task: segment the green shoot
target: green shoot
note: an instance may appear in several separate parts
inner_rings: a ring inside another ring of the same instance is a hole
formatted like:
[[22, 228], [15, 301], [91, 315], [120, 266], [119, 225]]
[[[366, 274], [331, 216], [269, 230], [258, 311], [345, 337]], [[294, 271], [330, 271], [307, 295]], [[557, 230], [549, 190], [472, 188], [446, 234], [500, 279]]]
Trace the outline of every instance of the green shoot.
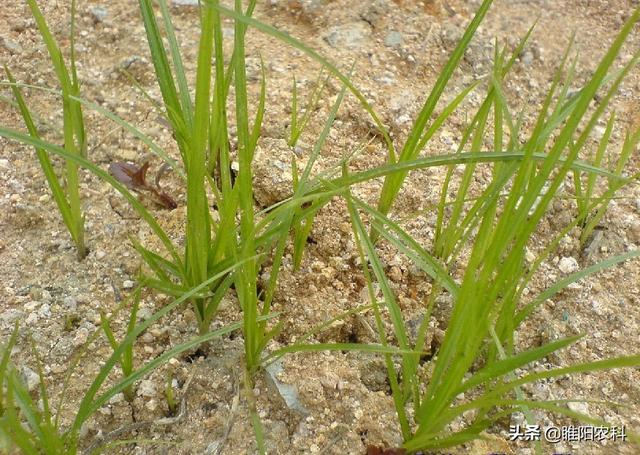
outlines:
[[[124, 378], [130, 376], [134, 370], [133, 360], [134, 360], [133, 352], [134, 347], [132, 342], [123, 353], [119, 360], [120, 365]], [[131, 310], [126, 332], [128, 334], [132, 332], [135, 328], [137, 318], [137, 314], [140, 300], [140, 286], [134, 290], [133, 305]], [[101, 327], [110, 344], [114, 350], [118, 348], [118, 344], [111, 329], [108, 319], [103, 311], [100, 312], [101, 322]], [[136, 396], [132, 384], [123, 390], [126, 401], [132, 402]]]
[[[29, 6], [48, 51], [62, 91], [64, 134], [64, 147], [70, 153], [81, 156], [86, 158], [86, 137], [81, 105], [71, 97], [79, 95], [79, 82], [77, 77], [75, 55], [75, 25], [76, 1], [72, 0], [71, 11], [70, 46], [70, 69], [66, 66], [62, 53], [55, 39], [50, 31], [45, 19], [35, 0], [26, 0]], [[52, 165], [43, 149], [37, 149], [37, 155], [46, 178], [62, 216], [65, 224], [76, 246], [79, 259], [85, 258], [87, 252], [84, 239], [84, 219], [81, 210], [77, 164], [66, 161], [66, 193], [62, 188], [53, 170]], [[40, 138], [24, 99], [17, 86], [13, 85], [12, 89], [27, 128], [33, 137]], [[6, 67], [4, 67], [10, 81], [16, 83]]]
[[175, 415], [178, 409], [173, 388], [173, 375], [170, 370], [167, 374], [167, 379], [165, 389], [165, 398], [167, 403], [168, 411], [168, 415], [171, 416]]
[[305, 110], [301, 117], [299, 117], [298, 106], [298, 90], [295, 75], [293, 76], [292, 89], [291, 121], [290, 126], [290, 134], [288, 144], [291, 147], [295, 147], [298, 141], [300, 136], [307, 125], [311, 117], [311, 115], [318, 105], [321, 98], [326, 81], [322, 81], [323, 71], [320, 71], [313, 90], [310, 94], [306, 104]]

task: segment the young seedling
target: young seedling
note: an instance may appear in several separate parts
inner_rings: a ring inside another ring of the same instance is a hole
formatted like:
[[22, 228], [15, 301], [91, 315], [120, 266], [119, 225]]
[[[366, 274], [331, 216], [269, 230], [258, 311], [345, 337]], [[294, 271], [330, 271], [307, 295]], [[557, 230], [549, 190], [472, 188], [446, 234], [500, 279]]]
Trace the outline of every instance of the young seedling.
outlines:
[[[45, 19], [35, 0], [26, 0], [29, 6], [48, 51], [62, 91], [64, 147], [71, 154], [86, 157], [86, 140], [84, 123], [81, 105], [74, 97], [78, 97], [80, 91], [76, 68], [75, 51], [75, 27], [76, 1], [72, 0], [71, 7], [70, 48], [70, 66], [66, 65], [61, 51], [47, 24]], [[55, 201], [61, 213], [64, 222], [76, 246], [79, 259], [85, 258], [87, 251], [84, 238], [84, 218], [82, 214], [79, 191], [79, 181], [77, 163], [66, 161], [66, 190], [64, 190], [56, 175], [52, 164], [45, 150], [41, 148], [36, 148], [37, 155]], [[20, 90], [9, 70], [5, 67], [11, 86], [22, 116], [29, 132], [36, 139], [40, 138], [32, 116], [27, 106]]]
[[[610, 201], [621, 187], [624, 180], [607, 177], [607, 188], [598, 199], [594, 197], [596, 174], [588, 174], [584, 192], [581, 188], [581, 175], [573, 173], [576, 191], [576, 201], [578, 201], [578, 225], [582, 227], [580, 242], [581, 248], [586, 245], [595, 229], [604, 217]], [[615, 163], [610, 162], [614, 160], [609, 158], [611, 171], [616, 176], [621, 177], [632, 154], [640, 140], [640, 127], [634, 133], [627, 133], [619, 156]], [[593, 161], [593, 167], [600, 167], [606, 148], [604, 141], [608, 141], [611, 135], [614, 116], [612, 115], [604, 134]], [[595, 199], [595, 204], [589, 202]], [[633, 177], [638, 178], [638, 173]]]
[[[237, 264], [208, 279], [198, 287], [189, 290], [182, 296], [141, 322], [134, 324], [135, 316], [130, 317], [129, 329], [123, 340], [114, 346], [114, 351], [104, 363], [72, 414], [73, 420], [69, 426], [60, 421], [62, 406], [69, 404], [66, 394], [70, 379], [86, 351], [87, 344], [82, 352], [72, 360], [67, 372], [62, 393], [55, 414], [50, 406], [48, 394], [37, 350], [33, 347], [40, 379], [39, 391], [41, 404], [33, 399], [11, 360], [11, 351], [18, 338], [17, 323], [8, 342], [0, 351], [0, 421], [0, 443], [4, 442], [13, 454], [17, 447], [18, 453], [33, 454], [70, 455], [78, 453], [81, 436], [81, 428], [96, 411], [105, 405], [118, 393], [125, 393], [136, 382], [172, 358], [201, 344], [238, 330], [243, 326], [239, 322], [222, 327], [173, 347], [114, 383], [107, 386], [105, 382], [117, 365], [133, 364], [131, 347], [139, 336], [153, 324], [183, 304], [222, 276], [232, 272], [242, 264]], [[109, 320], [104, 317], [102, 326], [90, 336], [88, 343], [94, 342], [109, 325]], [[131, 299], [126, 299], [118, 310], [128, 304]], [[261, 322], [266, 318], [259, 318], [257, 322]]]
[[41, 366], [40, 359], [34, 346], [33, 348], [37, 363], [40, 396], [42, 400], [42, 408], [34, 401], [26, 384], [10, 360], [11, 352], [16, 343], [19, 327], [17, 322], [8, 342], [2, 349], [2, 359], [0, 363], [0, 388], [2, 392], [0, 396], [0, 440], [8, 451], [14, 453], [17, 449], [20, 453], [72, 454], [66, 450], [63, 437], [58, 430], [55, 423], [56, 419], [52, 416]]
[[178, 407], [177, 403], [175, 399], [175, 396], [173, 388], [173, 374], [170, 370], [167, 374], [167, 379], [165, 387], [165, 397], [167, 404], [168, 412], [168, 416], [173, 416], [176, 414]]
[[298, 90], [295, 75], [293, 76], [292, 89], [291, 119], [290, 126], [290, 136], [287, 144], [291, 147], [295, 147], [298, 141], [300, 136], [307, 125], [312, 113], [317, 107], [321, 98], [323, 90], [328, 78], [323, 81], [323, 71], [321, 70], [315, 83], [314, 89], [310, 94], [306, 104], [305, 110], [301, 117], [299, 116], [298, 107]]
[[[119, 362], [122, 372], [124, 380], [134, 372], [134, 344], [132, 341], [126, 348], [120, 357]], [[138, 309], [139, 307], [141, 287], [139, 286], [134, 290], [133, 297], [133, 305], [130, 314], [126, 332], [127, 335], [134, 331], [136, 327]], [[104, 311], [100, 311], [101, 323], [101, 327], [114, 352], [120, 345], [116, 340], [107, 317]], [[135, 392], [132, 383], [122, 390], [126, 400], [131, 403], [135, 398]]]

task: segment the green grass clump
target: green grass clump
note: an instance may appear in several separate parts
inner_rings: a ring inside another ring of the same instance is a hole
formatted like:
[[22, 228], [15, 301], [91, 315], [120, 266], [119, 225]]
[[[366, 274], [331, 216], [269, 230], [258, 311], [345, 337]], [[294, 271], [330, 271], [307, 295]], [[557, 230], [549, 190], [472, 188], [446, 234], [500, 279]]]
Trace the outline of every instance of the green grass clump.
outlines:
[[[109, 324], [119, 311], [128, 305], [130, 298], [125, 300], [110, 318], [103, 317], [101, 326], [92, 334], [80, 353], [71, 360], [57, 406], [53, 409], [42, 370], [42, 362], [32, 342], [32, 347], [37, 363], [39, 378], [39, 395], [42, 405], [33, 399], [22, 378], [11, 360], [11, 352], [21, 334], [17, 323], [9, 340], [0, 350], [0, 449], [8, 453], [41, 454], [61, 455], [77, 453], [81, 445], [80, 435], [83, 425], [102, 407], [118, 393], [131, 393], [136, 382], [169, 360], [206, 342], [229, 334], [242, 328], [242, 322], [233, 323], [199, 336], [168, 349], [162, 354], [136, 369], [132, 368], [135, 341], [144, 331], [183, 304], [222, 275], [234, 271], [230, 268], [212, 277], [144, 320], [134, 324], [129, 321], [125, 337], [119, 343], [114, 338]], [[79, 404], [72, 414], [72, 423], [64, 426], [61, 421], [63, 406], [68, 405], [66, 393], [70, 384], [70, 379], [89, 347], [99, 336], [102, 331], [110, 333], [107, 337], [113, 348], [113, 353], [102, 365], [98, 373], [82, 396]], [[108, 378], [118, 364], [122, 367], [123, 377], [113, 383]], [[134, 299], [133, 309], [137, 307], [139, 288], [130, 296]], [[258, 318], [259, 323], [265, 318]]]
[[[591, 423], [607, 424], [565, 408], [566, 400], [538, 401], [525, 398], [519, 386], [544, 378], [560, 377], [565, 374], [609, 368], [638, 366], [640, 355], [584, 363], [516, 378], [515, 371], [579, 340], [582, 335], [566, 338], [520, 352], [516, 348], [514, 339], [519, 327], [536, 307], [571, 283], [609, 266], [640, 255], [638, 250], [608, 259], [567, 277], [524, 304], [522, 296], [539, 264], [553, 252], [568, 229], [553, 238], [528, 271], [525, 265], [525, 250], [568, 173], [579, 176], [590, 166], [587, 179], [591, 184], [598, 173], [607, 175], [609, 189], [606, 196], [581, 209], [569, 229], [584, 220], [585, 213], [592, 211], [602, 214], [615, 191], [638, 178], [622, 178], [622, 164], [637, 141], [637, 132], [628, 135], [616, 170], [593, 172], [596, 168], [577, 161], [580, 151], [627, 73], [637, 63], [635, 58], [611, 77], [606, 77], [625, 40], [640, 17], [640, 11], [636, 11], [626, 24], [583, 89], [573, 98], [567, 98], [570, 76], [559, 94], [555, 93], [563, 68], [559, 70], [529, 139], [522, 145], [518, 142], [520, 121], [512, 118], [503, 93], [504, 53], [497, 52], [489, 91], [463, 138], [461, 151], [469, 138], [471, 151], [480, 151], [485, 142], [489, 112], [493, 110], [493, 145], [495, 161], [491, 180], [479, 196], [472, 197], [470, 183], [478, 162], [466, 163], [453, 203], [447, 200], [451, 171], [443, 188], [434, 253], [427, 252], [390, 220], [385, 217], [386, 203], [377, 211], [347, 193], [354, 231], [359, 241], [367, 278], [381, 341], [388, 343], [382, 320], [382, 308], [387, 311], [393, 326], [393, 337], [402, 349], [420, 350], [424, 343], [435, 298], [444, 287], [454, 300], [443, 343], [438, 350], [426, 383], [419, 378], [419, 356], [404, 356], [398, 372], [388, 355], [386, 360], [393, 396], [406, 447], [409, 451], [444, 448], [478, 438], [482, 432], [512, 413], [521, 410], [530, 418], [529, 409], [539, 408]], [[403, 251], [435, 280], [415, 345], [409, 342], [408, 331], [371, 237], [367, 235], [358, 208], [378, 222], [373, 223], [379, 234]], [[472, 420], [464, 430], [451, 431], [449, 425], [467, 411], [474, 411]], [[456, 261], [464, 261], [464, 274], [459, 284], [452, 282], [450, 269]], [[590, 101], [609, 79], [611, 84], [593, 112], [589, 112]], [[509, 154], [522, 149], [520, 159], [510, 163], [499, 158], [500, 153]], [[377, 302], [372, 285], [374, 280], [378, 282], [384, 297], [383, 302]], [[463, 393], [472, 397], [464, 403], [457, 399]], [[601, 164], [602, 146], [593, 166]], [[464, 248], [471, 248], [467, 258], [460, 255]], [[444, 215], [444, 205], [451, 207], [447, 220]]]
[[[75, 26], [76, 4], [75, 0], [71, 4], [71, 16], [70, 39], [71, 47], [69, 68], [65, 63], [62, 53], [55, 39], [51, 33], [44, 17], [35, 0], [26, 0], [33, 15], [41, 35], [46, 45], [54, 69], [62, 91], [64, 147], [67, 152], [86, 158], [86, 136], [81, 104], [74, 97], [79, 96], [79, 83], [76, 69], [75, 50], [74, 46], [75, 38]], [[64, 222], [76, 246], [79, 260], [87, 255], [84, 236], [84, 218], [82, 214], [80, 201], [78, 167], [75, 162], [66, 161], [66, 190], [61, 184], [45, 149], [36, 147], [37, 156]], [[39, 133], [19, 87], [6, 65], [5, 70], [10, 82], [14, 83], [12, 89], [29, 134], [35, 138], [39, 138]]]

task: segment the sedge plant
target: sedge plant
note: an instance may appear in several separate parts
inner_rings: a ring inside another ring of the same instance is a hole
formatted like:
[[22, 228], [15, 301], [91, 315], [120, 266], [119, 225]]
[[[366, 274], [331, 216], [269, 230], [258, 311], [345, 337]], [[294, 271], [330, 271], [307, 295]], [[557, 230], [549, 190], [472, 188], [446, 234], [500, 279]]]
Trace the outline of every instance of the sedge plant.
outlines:
[[[257, 223], [253, 201], [252, 166], [264, 112], [265, 90], [264, 71], [260, 96], [254, 118], [250, 120], [246, 77], [244, 36], [247, 25], [237, 20], [232, 54], [227, 65], [225, 61], [221, 16], [213, 4], [203, 3], [200, 8], [201, 31], [194, 96], [192, 100], [180, 51], [166, 0], [159, 1], [160, 21], [156, 17], [151, 0], [140, 0], [139, 4], [163, 104], [159, 107], [171, 126], [180, 154], [181, 166], [173, 161], [136, 128], [92, 103], [75, 96], [69, 99], [98, 111], [137, 136], [184, 176], [187, 192], [187, 213], [184, 254], [180, 254], [153, 216], [118, 180], [82, 156], [37, 137], [0, 127], [1, 135], [59, 156], [76, 165], [84, 167], [110, 184], [128, 200], [163, 243], [169, 256], [149, 250], [132, 238], [132, 243], [147, 264], [150, 274], [144, 281], [149, 285], [166, 293], [191, 302], [201, 336], [206, 334], [221, 301], [233, 285], [243, 316], [247, 388], [250, 394], [253, 375], [262, 364], [262, 352], [269, 340], [278, 333], [279, 325], [269, 326], [265, 320], [270, 313], [279, 270], [290, 228], [298, 223], [300, 206], [286, 204], [269, 213], [275, 215], [265, 223]], [[130, 378], [132, 366], [130, 349], [120, 352], [114, 348], [119, 345], [105, 321], [102, 327], [114, 350], [125, 377]], [[259, 270], [272, 249], [270, 281], [262, 293], [258, 289]], [[297, 194], [310, 191], [306, 184], [312, 165], [311, 161], [296, 185]], [[246, 9], [236, 1], [236, 13], [248, 18], [255, 7], [253, 0]], [[238, 162], [237, 176], [230, 165], [235, 154]], [[126, 340], [140, 326], [131, 322]], [[328, 128], [316, 146], [316, 157], [328, 132]], [[237, 134], [232, 138], [229, 131], [231, 122], [236, 125]], [[17, 90], [27, 86], [10, 81], [11, 87]], [[255, 424], [259, 427], [257, 413], [252, 411]], [[210, 211], [210, 205], [216, 206], [216, 217]], [[197, 288], [184, 299], [186, 291]], [[333, 122], [339, 101], [329, 124]], [[257, 430], [258, 446], [262, 438]], [[231, 149], [231, 139], [237, 146]]]
[[[123, 358], [131, 352], [137, 338], [153, 324], [181, 306], [223, 275], [234, 271], [233, 267], [222, 271], [189, 291], [133, 327], [120, 342], [116, 342], [112, 353], [104, 363], [77, 405], [69, 425], [63, 425], [61, 419], [63, 406], [68, 404], [65, 395], [72, 374], [76, 369], [83, 356], [79, 355], [72, 360], [65, 379], [63, 389], [57, 406], [53, 408], [47, 389], [40, 359], [33, 345], [33, 351], [36, 358], [40, 380], [39, 391], [40, 405], [31, 395], [10, 358], [12, 349], [18, 341], [20, 325], [16, 325], [8, 341], [0, 351], [0, 379], [2, 383], [0, 390], [0, 444], [11, 453], [39, 454], [44, 453], [53, 455], [76, 454], [84, 442], [81, 438], [81, 429], [91, 416], [118, 393], [125, 393], [139, 380], [169, 360], [204, 343], [241, 329], [242, 322], [230, 324], [172, 347], [153, 359], [113, 383], [107, 379], [118, 364], [123, 365]], [[102, 326], [90, 337], [88, 343], [94, 342], [103, 330]], [[109, 324], [109, 319], [103, 319], [103, 326]], [[128, 299], [122, 303], [121, 308], [128, 304]], [[87, 344], [82, 352], [86, 355]], [[258, 323], [265, 318], [259, 317]]]
[[[575, 97], [568, 99], [566, 89], [554, 94], [561, 72], [557, 75], [529, 138], [522, 146], [517, 142], [519, 122], [510, 115], [500, 80], [503, 60], [498, 53], [488, 95], [470, 126], [471, 147], [481, 147], [490, 108], [494, 110], [493, 135], [494, 157], [492, 178], [478, 197], [470, 198], [468, 179], [479, 162], [468, 162], [459, 183], [462, 187], [450, 212], [456, 218], [455, 223], [444, 223], [440, 235], [449, 236], [443, 244], [450, 247], [429, 253], [380, 210], [369, 206], [346, 191], [354, 231], [361, 253], [381, 342], [390, 343], [382, 322], [384, 310], [393, 326], [392, 338], [401, 348], [419, 351], [424, 342], [434, 298], [427, 298], [424, 318], [414, 347], [409, 341], [408, 331], [372, 239], [368, 234], [360, 213], [366, 213], [379, 235], [403, 251], [435, 281], [431, 293], [446, 289], [453, 299], [453, 308], [442, 343], [437, 350], [426, 383], [421, 384], [418, 356], [403, 356], [399, 372], [388, 355], [386, 361], [392, 393], [406, 449], [410, 451], [450, 447], [480, 437], [480, 433], [516, 411], [538, 408], [590, 423], [608, 424], [565, 407], [568, 400], [539, 401], [526, 398], [519, 387], [544, 378], [555, 378], [568, 374], [609, 368], [638, 367], [640, 355], [588, 362], [541, 372], [532, 372], [518, 378], [514, 371], [577, 342], [583, 335], [572, 336], [518, 352], [514, 339], [519, 327], [540, 304], [570, 284], [602, 269], [638, 256], [640, 252], [632, 251], [607, 259], [566, 277], [525, 303], [522, 294], [542, 262], [550, 256], [568, 230], [581, 222], [584, 211], [580, 212], [574, 222], [551, 240], [529, 269], [525, 267], [525, 248], [531, 241], [551, 201], [556, 197], [561, 183], [572, 173], [586, 173], [588, 180], [600, 174], [609, 180], [608, 195], [589, 204], [585, 210], [601, 212], [613, 194], [610, 190], [637, 181], [637, 175], [630, 178], [621, 177], [622, 169], [606, 170], [584, 163], [577, 167], [578, 155], [624, 77], [637, 61], [635, 57], [620, 70], [607, 77], [622, 46], [640, 16], [638, 9], [626, 23], [591, 78]], [[453, 259], [461, 260], [461, 242], [470, 250], [464, 264], [464, 274], [459, 284], [450, 279], [449, 267]], [[453, 431], [449, 425], [469, 410], [474, 412], [466, 427]], [[593, 111], [589, 111], [590, 101], [607, 80], [612, 82]], [[508, 155], [517, 149], [522, 157], [514, 162], [499, 159], [499, 154]], [[634, 144], [637, 132], [628, 134], [623, 147], [625, 151]], [[383, 302], [378, 301], [372, 288], [375, 280], [383, 293]], [[506, 123], [511, 140], [504, 144]], [[471, 200], [472, 208], [455, 207]], [[470, 396], [465, 402], [460, 400], [461, 393]], [[623, 151], [622, 162], [628, 159]]]
[[[80, 88], [76, 67], [75, 46], [75, 30], [76, 0], [71, 1], [70, 54], [68, 67], [57, 42], [50, 30], [36, 0], [26, 0], [47, 49], [62, 92], [62, 107], [64, 147], [68, 152], [86, 158], [87, 145], [84, 122], [81, 104], [73, 98], [79, 96]], [[37, 156], [59, 211], [76, 247], [79, 259], [85, 258], [87, 252], [84, 235], [84, 217], [82, 213], [79, 189], [79, 178], [77, 164], [67, 161], [65, 174], [66, 186], [61, 183], [45, 149], [36, 149]], [[35, 138], [39, 137], [38, 129], [28, 109], [19, 87], [13, 84], [12, 90], [28, 131]], [[15, 83], [15, 79], [5, 65], [5, 71], [10, 82]]]
[[[394, 329], [393, 337], [400, 351], [421, 351], [434, 298], [428, 299], [425, 318], [415, 345], [410, 345], [402, 314], [384, 274], [384, 268], [375, 252], [375, 241], [380, 235], [392, 241], [434, 279], [434, 297], [443, 288], [454, 297], [454, 311], [429, 384], [425, 391], [418, 379], [419, 355], [404, 356], [399, 373], [388, 354], [386, 362], [400, 426], [408, 449], [447, 447], [478, 437], [480, 433], [503, 416], [528, 406], [550, 409], [589, 421], [588, 416], [580, 416], [557, 403], [537, 403], [508, 397], [512, 392], [521, 397], [519, 386], [526, 382], [510, 378], [511, 372], [578, 340], [571, 338], [517, 354], [512, 339], [516, 329], [539, 303], [575, 280], [638, 255], [632, 252], [603, 261], [563, 280], [525, 306], [517, 306], [532, 275], [523, 272], [524, 249], [563, 179], [570, 170], [588, 175], [605, 175], [619, 188], [633, 181], [577, 160], [578, 154], [626, 72], [633, 66], [634, 61], [617, 74], [606, 75], [636, 19], [637, 14], [629, 20], [589, 83], [574, 97], [568, 97], [568, 82], [561, 91], [554, 109], [549, 112], [561, 74], [560, 70], [529, 140], [522, 147], [517, 141], [522, 117], [514, 119], [507, 106], [501, 83], [526, 41], [526, 37], [510, 59], [496, 49], [496, 65], [489, 79], [490, 91], [465, 136], [465, 144], [456, 155], [418, 158], [420, 152], [439, 127], [467, 94], [462, 92], [428, 128], [428, 122], [449, 79], [489, 5], [488, 0], [482, 6], [440, 76], [398, 158], [390, 154], [389, 165], [325, 182], [322, 190], [329, 194], [342, 192], [349, 201], [354, 231], [362, 248], [363, 263], [371, 266], [372, 272], [367, 268], [373, 307], [384, 305]], [[433, 254], [428, 252], [386, 216], [409, 171], [424, 166], [466, 165], [460, 193], [453, 204], [455, 220], [445, 220], [443, 207], [453, 205], [445, 199], [441, 202], [438, 237], [441, 247]], [[446, 425], [470, 407], [453, 405], [460, 391], [471, 387], [485, 389], [485, 396], [474, 403], [479, 410], [477, 422], [458, 434], [448, 434]], [[360, 99], [358, 91], [339, 70], [303, 44], [256, 21], [218, 7], [226, 14], [293, 45], [321, 63]], [[344, 188], [380, 176], [387, 177], [377, 209], [356, 200]], [[638, 365], [640, 357], [632, 356], [559, 369], [551, 373], [529, 375], [528, 381], [593, 369]], [[495, 162], [492, 181], [470, 210], [466, 207], [471, 179], [478, 164]], [[467, 243], [472, 249], [462, 285], [453, 281], [448, 268]], [[591, 117], [586, 116], [589, 103], [598, 89], [611, 80], [615, 82]], [[476, 152], [484, 142], [489, 114], [494, 111], [493, 135], [495, 151]], [[465, 375], [478, 359], [486, 361], [486, 369], [472, 381], [465, 381]], [[380, 308], [375, 315], [383, 346], [388, 345]], [[366, 211], [375, 229], [370, 237], [357, 210]], [[383, 293], [383, 302], [376, 301], [372, 283], [374, 276]], [[558, 245], [560, 235], [538, 259], [536, 266]], [[583, 119], [587, 119], [587, 127], [576, 133]], [[378, 117], [361, 101], [375, 121]], [[405, 411], [409, 402], [413, 404], [413, 413]], [[473, 152], [461, 152], [469, 144]], [[303, 212], [312, 215], [310, 207]]]
[[295, 74], [292, 79], [292, 95], [291, 110], [290, 133], [288, 144], [291, 147], [295, 147], [302, 133], [309, 121], [313, 112], [317, 107], [320, 101], [326, 81], [322, 81], [323, 75], [323, 71], [321, 70], [315, 83], [314, 88], [309, 95], [303, 114], [300, 117], [298, 106], [298, 89]]

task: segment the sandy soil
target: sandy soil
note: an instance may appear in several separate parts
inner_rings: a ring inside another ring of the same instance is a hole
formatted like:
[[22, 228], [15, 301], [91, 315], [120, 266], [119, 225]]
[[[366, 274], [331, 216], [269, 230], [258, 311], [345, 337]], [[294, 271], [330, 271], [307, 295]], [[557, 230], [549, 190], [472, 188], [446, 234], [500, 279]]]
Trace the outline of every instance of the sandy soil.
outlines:
[[[90, 254], [79, 263], [31, 149], [0, 138], [0, 333], [6, 338], [16, 320], [21, 320], [21, 341], [12, 358], [34, 382], [35, 361], [26, 337], [31, 333], [45, 362], [45, 380], [52, 396], [59, 399], [71, 355], [78, 353], [100, 325], [99, 310], [113, 311], [132, 288], [141, 262], [128, 240], [130, 235], [154, 246], [150, 231], [109, 185], [84, 172], [81, 184]], [[391, 129], [395, 140], [401, 141], [478, 2], [391, 0], [270, 0], [259, 4], [255, 17], [298, 37], [346, 69], [355, 62], [354, 80]], [[132, 406], [119, 396], [100, 410], [86, 428], [84, 440], [86, 447], [111, 431], [126, 426], [123, 438], [148, 440], [140, 444], [109, 448], [107, 453], [254, 453], [255, 445], [245, 403], [239, 393], [242, 340], [238, 334], [167, 363], [137, 385], [137, 397]], [[368, 444], [394, 447], [402, 443], [380, 358], [359, 353], [292, 354], [283, 359], [278, 380], [297, 389], [302, 409], [290, 409], [263, 375], [256, 379], [257, 406], [266, 429], [269, 453], [363, 454]], [[579, 51], [578, 80], [585, 80], [633, 7], [639, 6], [637, 0], [497, 0], [447, 89], [447, 99], [490, 69], [494, 37], [514, 45], [538, 17], [535, 33], [508, 81], [507, 91], [515, 111], [525, 107], [527, 129], [573, 29]], [[638, 352], [640, 317], [640, 266], [635, 260], [582, 281], [548, 301], [525, 325], [517, 338], [520, 349], [578, 332], [587, 334], [578, 344], [533, 366], [542, 369]], [[134, 123], [176, 157], [170, 133], [150, 104], [119, 70], [127, 69], [155, 98], [159, 98], [136, 1], [115, 0], [108, 2], [79, 2], [78, 61], [84, 96]], [[335, 200], [318, 215], [301, 270], [293, 274], [290, 254], [286, 260], [274, 304], [286, 328], [270, 349], [289, 343], [324, 321], [367, 301], [344, 203]], [[297, 51], [258, 33], [249, 34], [248, 76], [254, 98], [259, 92], [260, 56], [267, 62], [268, 110], [255, 166], [256, 205], [267, 206], [287, 196], [291, 181], [289, 165], [293, 153], [304, 161], [340, 86], [333, 80], [295, 151], [286, 146], [292, 75], [297, 77], [302, 101], [313, 88], [320, 67]], [[537, 399], [589, 398], [595, 402], [574, 404], [577, 411], [640, 431], [640, 368], [586, 374], [537, 384], [524, 390]], [[611, 205], [590, 255], [578, 249], [575, 231], [566, 238], [556, 256], [543, 266], [529, 290], [534, 295], [563, 276], [562, 258], [574, 258], [580, 266], [640, 246], [640, 187], [626, 188]], [[24, 1], [8, 0], [0, 11], [0, 62], [6, 63], [21, 82], [54, 87], [55, 78], [44, 47]], [[319, 169], [330, 167], [359, 146], [364, 150], [353, 162], [354, 170], [385, 162], [383, 143], [371, 134], [371, 122], [353, 97], [347, 98], [319, 163]], [[432, 242], [435, 214], [425, 209], [437, 201], [443, 172], [436, 170], [411, 174], [393, 212], [400, 218], [421, 210], [426, 211], [404, 227], [426, 246]], [[139, 163], [151, 156], [145, 146], [96, 113], [87, 111], [91, 160], [106, 169], [112, 161], [127, 160]], [[392, 248], [382, 243], [380, 251], [408, 320], [420, 318], [420, 302], [430, 286], [425, 277]], [[139, 365], [194, 335], [194, 315], [186, 309], [148, 330], [141, 338], [135, 357]], [[93, 343], [71, 378], [70, 388], [64, 395], [63, 422], [68, 422], [86, 387], [111, 351], [107, 341]], [[626, 129], [640, 122], [640, 71], [629, 76], [614, 103], [620, 122], [613, 135], [613, 148], [618, 151]], [[533, 453], [533, 444], [508, 442], [508, 421], [489, 430], [488, 440], [448, 450], [452, 453]], [[180, 205], [170, 212], [145, 201], [179, 246], [184, 240], [185, 188], [170, 174], [164, 183]], [[31, 89], [27, 98], [39, 116], [39, 125], [48, 139], [61, 143], [61, 108], [55, 98]], [[193, 73], [197, 48], [197, 9], [176, 5], [172, 8], [188, 68]], [[459, 139], [466, 117], [481, 102], [480, 94], [473, 94], [463, 109], [454, 115], [425, 153], [449, 152]], [[619, 443], [564, 443], [544, 449], [548, 452], [591, 454], [640, 453], [640, 447]], [[187, 413], [171, 425], [143, 425], [133, 431], [131, 422], [156, 422], [168, 412], [163, 392], [168, 373], [173, 373], [175, 394], [186, 402]], [[360, 319], [347, 320], [318, 336], [321, 341], [375, 341]], [[39, 1], [62, 44], [68, 44], [68, 1]], [[557, 199], [540, 229], [540, 239], [566, 225], [576, 211], [569, 199]], [[142, 318], [170, 301], [168, 297], [145, 290], [141, 306]], [[221, 326], [238, 318], [236, 303], [231, 295], [213, 326]], [[1, 125], [22, 128], [21, 119], [12, 107], [0, 102]], [[373, 182], [356, 190], [364, 199], [376, 199], [381, 182]], [[569, 420], [536, 412], [540, 425], [569, 425]], [[620, 59], [627, 62], [640, 43], [637, 28]], [[637, 172], [640, 161], [636, 152], [628, 172]], [[121, 315], [115, 327], [121, 337], [126, 321]], [[433, 323], [437, 335], [445, 321], [435, 316]], [[615, 401], [627, 407], [604, 406], [596, 401]], [[161, 162], [152, 157], [152, 172]]]

